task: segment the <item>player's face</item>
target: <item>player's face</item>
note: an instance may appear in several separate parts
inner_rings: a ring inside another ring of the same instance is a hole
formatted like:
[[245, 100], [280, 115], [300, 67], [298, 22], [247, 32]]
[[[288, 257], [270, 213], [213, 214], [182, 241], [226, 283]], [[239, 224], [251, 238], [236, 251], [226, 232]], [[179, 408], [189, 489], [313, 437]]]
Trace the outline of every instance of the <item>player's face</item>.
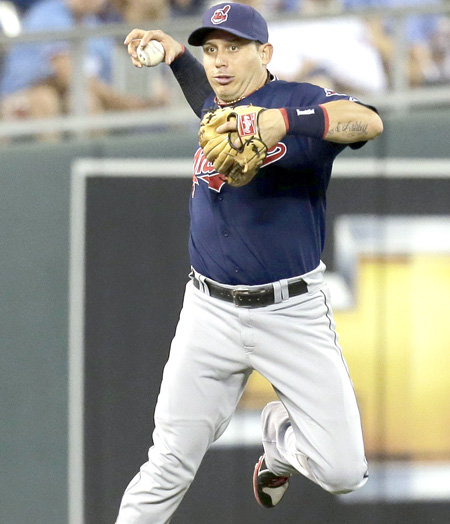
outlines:
[[208, 80], [219, 99], [224, 102], [229, 102], [248, 95], [260, 88], [265, 83], [267, 76], [266, 66], [269, 62], [272, 55], [272, 44], [261, 44], [238, 37], [221, 30], [215, 30], [208, 35], [203, 44], [203, 63]]

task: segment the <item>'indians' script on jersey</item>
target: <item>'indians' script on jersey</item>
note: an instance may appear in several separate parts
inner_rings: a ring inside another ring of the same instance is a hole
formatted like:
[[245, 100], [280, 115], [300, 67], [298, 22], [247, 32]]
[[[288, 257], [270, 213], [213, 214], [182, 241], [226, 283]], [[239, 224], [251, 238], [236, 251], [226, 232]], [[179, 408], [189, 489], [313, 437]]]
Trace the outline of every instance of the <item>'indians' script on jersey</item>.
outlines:
[[[215, 170], [213, 164], [205, 157], [201, 148], [198, 148], [194, 156], [193, 169], [193, 180], [192, 197], [195, 197], [195, 188], [199, 183], [199, 179], [208, 184], [208, 188], [219, 193], [226, 182], [226, 177]], [[262, 168], [279, 160], [287, 153], [287, 147], [283, 142], [279, 142], [267, 152], [267, 155], [261, 168]]]

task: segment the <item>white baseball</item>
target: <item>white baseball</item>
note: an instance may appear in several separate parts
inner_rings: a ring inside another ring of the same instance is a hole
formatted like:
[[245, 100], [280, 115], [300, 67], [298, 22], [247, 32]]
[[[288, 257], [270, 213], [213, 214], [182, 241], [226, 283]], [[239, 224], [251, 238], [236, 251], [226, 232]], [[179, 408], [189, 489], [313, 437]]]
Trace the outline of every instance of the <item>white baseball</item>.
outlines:
[[155, 40], [151, 40], [143, 49], [140, 45], [137, 49], [137, 55], [140, 62], [144, 65], [148, 67], [153, 67], [159, 64], [163, 61], [165, 56], [165, 52], [164, 48], [160, 42]]

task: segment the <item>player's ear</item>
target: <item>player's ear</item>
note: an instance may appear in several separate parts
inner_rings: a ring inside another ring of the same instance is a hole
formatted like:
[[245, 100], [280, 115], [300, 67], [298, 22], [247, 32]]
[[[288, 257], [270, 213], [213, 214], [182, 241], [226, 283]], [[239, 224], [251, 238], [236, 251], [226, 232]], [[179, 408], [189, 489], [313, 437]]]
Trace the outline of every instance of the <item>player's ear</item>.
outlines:
[[263, 64], [266, 65], [270, 62], [273, 54], [273, 48], [272, 44], [268, 43], [264, 43], [266, 44], [261, 44], [259, 50], [261, 58]]

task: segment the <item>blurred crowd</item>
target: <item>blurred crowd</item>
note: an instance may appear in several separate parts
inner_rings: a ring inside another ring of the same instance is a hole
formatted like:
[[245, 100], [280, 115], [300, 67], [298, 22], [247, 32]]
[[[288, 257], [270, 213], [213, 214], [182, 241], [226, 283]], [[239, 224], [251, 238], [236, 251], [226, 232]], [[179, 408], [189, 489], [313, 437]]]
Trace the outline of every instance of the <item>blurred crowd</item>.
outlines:
[[[367, 13], [367, 9], [445, 4], [446, 0], [241, 0], [259, 10], [268, 20], [277, 15], [284, 15], [287, 21], [270, 23], [270, 40], [275, 50], [270, 70], [282, 79], [312, 82], [336, 90], [359, 95], [384, 93], [391, 87], [395, 76], [395, 56], [398, 25], [395, 18], [385, 14], [377, 16]], [[197, 0], [0, 0], [0, 29], [9, 36], [42, 30], [69, 30], [82, 26], [93, 28], [106, 24], [125, 23], [133, 27], [158, 28], [158, 22], [183, 17], [199, 17], [204, 9], [219, 1]], [[0, 68], [0, 107], [2, 120], [51, 117], [71, 112], [71, 89], [73, 59], [70, 42], [66, 41], [14, 44], [2, 50]], [[113, 110], [137, 110], [170, 104], [170, 95], [163, 82], [142, 94], [130, 94], [129, 90], [118, 89], [113, 74], [115, 58], [121, 45], [120, 38], [99, 37], [88, 40], [84, 70], [87, 80], [86, 108], [91, 115]], [[404, 64], [406, 83], [410, 87], [450, 84], [450, 17], [441, 14], [407, 15], [402, 28], [406, 60]], [[50, 140], [61, 138], [58, 133], [43, 133], [41, 137]], [[328, 13], [341, 13], [347, 16], [315, 18]]]
[[[282, 13], [289, 14], [290, 22], [271, 23], [270, 40], [274, 45], [274, 57], [271, 64], [271, 70], [282, 78], [288, 80], [307, 81], [330, 87], [336, 90], [358, 94], [376, 94], [385, 92], [392, 86], [394, 77], [397, 30], [396, 20], [393, 16], [367, 14], [367, 10], [426, 6], [445, 5], [446, 0], [249, 0], [240, 2], [252, 5], [268, 16]], [[404, 39], [406, 62], [403, 66], [405, 71], [405, 85], [409, 87], [450, 84], [450, 17], [443, 15], [406, 15], [402, 29]], [[347, 16], [309, 20], [308, 16], [319, 16], [341, 13]]]

